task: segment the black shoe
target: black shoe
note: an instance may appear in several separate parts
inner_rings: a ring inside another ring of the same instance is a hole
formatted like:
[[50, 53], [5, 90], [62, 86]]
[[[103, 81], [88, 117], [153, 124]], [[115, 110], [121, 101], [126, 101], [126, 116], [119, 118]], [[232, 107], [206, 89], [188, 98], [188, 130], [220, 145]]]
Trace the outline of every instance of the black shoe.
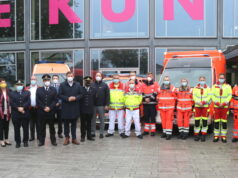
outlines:
[[183, 133], [182, 138], [184, 140], [186, 140], [188, 137], [188, 133]]
[[144, 137], [145, 135], [149, 135], [149, 132], [143, 132]]
[[170, 135], [166, 135], [166, 140], [171, 140], [172, 136]]
[[143, 139], [143, 135], [138, 135], [137, 138], [142, 139]]
[[166, 133], [162, 133], [161, 138], [166, 138]]
[[95, 139], [91, 137], [92, 138], [87, 138], [87, 140], [91, 141], [95, 141]]
[[44, 146], [44, 143], [40, 142], [39, 143], [38, 145], [39, 147]]
[[122, 137], [123, 138], [127, 138], [130, 137], [124, 134]]
[[199, 135], [195, 135], [194, 137], [194, 141], [199, 141], [200, 139]]
[[81, 142], [85, 142], [85, 138], [81, 138]]
[[20, 144], [17, 143], [16, 146], [16, 148], [20, 148]]
[[125, 133], [121, 133], [120, 136], [121, 137], [123, 138], [125, 135]]
[[213, 142], [218, 142], [219, 141], [219, 137], [214, 137]]
[[222, 140], [223, 143], [227, 143], [227, 139], [223, 137]]
[[107, 135], [106, 133], [106, 137], [110, 137], [115, 135], [113, 134], [108, 133]]
[[24, 142], [24, 147], [28, 147], [28, 142]]
[[95, 134], [91, 134], [91, 137], [96, 137], [96, 135]]
[[179, 133], [178, 138], [178, 139], [182, 139], [184, 135], [184, 133], [183, 132]]
[[35, 140], [35, 138], [30, 138], [29, 140], [30, 142]]
[[59, 138], [63, 138], [63, 135], [62, 134], [58, 134], [58, 135]]
[[155, 137], [155, 132], [152, 132], [150, 135], [153, 137], [154, 135]]
[[54, 142], [52, 142], [53, 147], [54, 146], [57, 146], [57, 144], [55, 140]]
[[238, 142], [238, 138], [234, 138], [233, 137], [232, 142]]
[[101, 133], [99, 137], [100, 139], [104, 138], [104, 135], [102, 134]]
[[201, 142], [205, 142], [206, 141], [206, 137], [207, 136], [203, 135], [201, 137]]

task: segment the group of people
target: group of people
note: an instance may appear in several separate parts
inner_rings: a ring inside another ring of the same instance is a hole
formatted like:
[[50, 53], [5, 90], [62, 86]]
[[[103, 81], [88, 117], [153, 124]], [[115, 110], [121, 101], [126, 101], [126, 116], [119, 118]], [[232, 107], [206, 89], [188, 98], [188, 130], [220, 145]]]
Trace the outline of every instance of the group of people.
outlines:
[[[220, 74], [217, 83], [210, 88], [206, 83], [206, 78], [203, 76], [199, 77], [198, 85], [193, 88], [190, 87], [188, 80], [182, 78], [180, 87], [176, 88], [172, 85], [169, 76], [165, 76], [160, 85], [154, 81], [153, 73], [148, 73], [146, 78], [142, 81], [137, 79], [135, 71], [130, 73], [130, 77], [127, 83], [122, 83], [118, 74], [113, 75], [112, 82], [108, 85], [103, 82], [103, 76], [99, 71], [95, 76], [95, 82], [91, 76], [84, 77], [84, 85], [82, 86], [74, 80], [74, 74], [68, 71], [65, 82], [59, 83], [59, 76], [55, 75], [51, 76], [47, 74], [42, 76], [44, 86], [38, 86], [36, 77], [32, 75], [30, 86], [24, 88], [24, 83], [19, 80], [15, 85], [15, 90], [11, 91], [7, 88], [7, 83], [4, 79], [0, 79], [0, 143], [2, 147], [12, 144], [8, 141], [9, 124], [10, 118], [12, 118], [16, 147], [17, 148], [21, 147], [21, 142], [23, 142], [24, 147], [28, 147], [28, 141], [32, 141], [37, 138], [39, 147], [45, 145], [46, 131], [46, 124], [49, 124], [50, 139], [53, 146], [57, 146], [56, 140], [55, 121], [57, 117], [58, 127], [58, 137], [63, 138], [62, 134], [64, 129], [64, 145], [72, 144], [79, 145], [76, 134], [77, 124], [77, 119], [80, 118], [81, 142], [84, 142], [86, 137], [88, 141], [94, 141], [96, 130], [96, 117], [100, 122], [100, 130], [99, 138], [103, 140], [105, 126], [104, 122], [105, 118], [105, 112], [109, 111], [109, 126], [106, 137], [114, 136], [116, 118], [118, 122], [118, 131], [121, 137], [127, 139], [130, 135], [132, 121], [134, 123], [136, 136], [140, 139], [147, 135], [155, 136], [156, 130], [156, 119], [157, 111], [159, 111], [163, 130], [161, 137], [170, 140], [172, 136], [174, 116], [176, 112], [177, 123], [179, 131], [178, 139], [186, 139], [188, 136], [191, 116], [194, 115], [194, 141], [205, 141], [208, 128], [208, 117], [212, 115], [214, 120], [214, 142], [218, 142], [220, 138], [225, 144], [227, 141], [227, 117], [230, 108], [234, 114], [234, 121], [233, 142], [238, 142], [238, 85], [232, 89], [230, 85], [226, 83], [225, 74]], [[144, 126], [142, 133], [141, 120], [143, 116]], [[21, 126], [23, 129], [23, 139], [21, 139]]]

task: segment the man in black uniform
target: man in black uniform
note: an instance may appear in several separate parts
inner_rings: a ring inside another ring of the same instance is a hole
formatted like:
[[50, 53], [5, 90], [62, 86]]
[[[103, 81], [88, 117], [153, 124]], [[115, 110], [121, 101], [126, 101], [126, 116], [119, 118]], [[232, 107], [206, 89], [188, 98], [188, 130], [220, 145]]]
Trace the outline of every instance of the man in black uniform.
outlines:
[[14, 128], [14, 132], [16, 144], [16, 148], [20, 148], [21, 144], [21, 135], [20, 131], [21, 125], [23, 128], [23, 139], [24, 147], [28, 147], [29, 133], [29, 108], [31, 103], [30, 98], [30, 94], [28, 91], [24, 90], [23, 82], [19, 80], [16, 84], [16, 91], [11, 92], [10, 95], [10, 103], [12, 110], [12, 117]]
[[53, 146], [57, 146], [55, 134], [54, 121], [54, 111], [57, 101], [57, 92], [55, 88], [51, 86], [50, 80], [51, 78], [48, 74], [44, 74], [42, 77], [44, 84], [44, 86], [37, 89], [36, 94], [36, 101], [38, 109], [38, 117], [40, 131], [39, 146], [43, 146], [45, 144], [46, 130], [46, 126], [47, 122], [49, 124], [50, 132], [50, 136], [51, 142]]
[[80, 116], [81, 122], [81, 142], [84, 142], [85, 140], [86, 132], [87, 130], [87, 139], [91, 141], [94, 141], [91, 134], [91, 123], [93, 116], [95, 104], [96, 96], [96, 90], [92, 87], [91, 86], [92, 77], [88, 76], [87, 75], [84, 79], [85, 83], [83, 89], [82, 88], [83, 97], [82, 97], [80, 105], [80, 109], [81, 113], [80, 112], [81, 118]]

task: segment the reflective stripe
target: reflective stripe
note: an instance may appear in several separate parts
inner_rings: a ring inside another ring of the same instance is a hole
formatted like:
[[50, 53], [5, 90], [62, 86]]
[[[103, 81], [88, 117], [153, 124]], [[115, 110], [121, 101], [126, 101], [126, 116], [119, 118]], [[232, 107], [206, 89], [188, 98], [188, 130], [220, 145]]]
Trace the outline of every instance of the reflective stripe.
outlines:
[[172, 106], [170, 107], [159, 107], [159, 109], [174, 109], [176, 107]]
[[191, 99], [178, 99], [178, 101], [194, 101]]
[[202, 119], [202, 117], [195, 117], [194, 120], [198, 120]]
[[234, 133], [233, 136], [238, 136], [238, 134]]
[[220, 99], [221, 98], [225, 99], [229, 97], [230, 96], [217, 96], [213, 95], [217, 98]]
[[136, 108], [140, 106], [138, 105], [124, 105], [129, 108], [131, 107], [132, 109], [132, 107]]
[[168, 100], [175, 99], [175, 97], [158, 97], [159, 100]]
[[193, 108], [191, 107], [187, 107], [183, 108], [179, 106], [177, 106], [177, 109], [184, 110], [189, 110]]
[[143, 102], [143, 104], [158, 104], [156, 102], [152, 102], [146, 103], [148, 102]]
[[228, 121], [229, 120], [223, 119], [221, 119], [221, 122], [227, 123]]
[[233, 132], [238, 132], [238, 130], [237, 129], [233, 129]]
[[208, 117], [202, 117], [202, 120], [208, 120]]
[[117, 91], [124, 92], [124, 90], [120, 89], [110, 89], [110, 91]]
[[117, 105], [121, 104], [124, 105], [124, 103], [122, 102], [112, 102], [109, 104], [119, 104]]
[[215, 119], [214, 122], [217, 123], [221, 121], [221, 119]]

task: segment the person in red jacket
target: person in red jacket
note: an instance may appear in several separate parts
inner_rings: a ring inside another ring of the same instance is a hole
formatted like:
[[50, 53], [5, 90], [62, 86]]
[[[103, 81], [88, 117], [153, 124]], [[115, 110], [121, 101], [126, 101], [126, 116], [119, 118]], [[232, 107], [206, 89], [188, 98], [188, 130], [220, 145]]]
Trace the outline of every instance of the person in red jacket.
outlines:
[[141, 93], [142, 83], [138, 80], [136, 76], [136, 72], [135, 71], [131, 71], [130, 73], [130, 77], [128, 81], [125, 85], [125, 92], [129, 92], [129, 86], [130, 80], [134, 80], [135, 82], [135, 91], [139, 92], [140, 93]]
[[166, 138], [166, 140], [170, 140], [172, 136], [173, 124], [174, 116], [174, 112], [176, 100], [176, 91], [175, 87], [171, 85], [170, 80], [171, 79], [167, 76], [165, 76], [162, 84], [158, 90], [157, 101], [158, 99], [158, 108], [156, 108], [160, 111], [160, 115], [162, 123], [163, 132], [161, 138]]
[[193, 101], [192, 94], [192, 89], [189, 87], [188, 82], [186, 79], [182, 79], [181, 82], [181, 86], [177, 89], [176, 93], [177, 97], [177, 123], [179, 130], [179, 134], [178, 138], [187, 139], [189, 132], [189, 123], [192, 112], [192, 107], [194, 103]]
[[230, 105], [231, 110], [232, 110], [234, 122], [233, 131], [233, 137], [232, 142], [238, 142], [238, 85], [235, 85], [232, 91], [232, 99]]
[[156, 111], [156, 106], [157, 102], [156, 99], [158, 87], [158, 83], [153, 81], [153, 75], [150, 71], [147, 75], [147, 78], [142, 85], [141, 89], [143, 97], [143, 101], [144, 118], [145, 122], [144, 127], [144, 131], [143, 135], [148, 135], [150, 131], [151, 132], [151, 136], [155, 136], [156, 128], [156, 122], [155, 120], [157, 112]]

